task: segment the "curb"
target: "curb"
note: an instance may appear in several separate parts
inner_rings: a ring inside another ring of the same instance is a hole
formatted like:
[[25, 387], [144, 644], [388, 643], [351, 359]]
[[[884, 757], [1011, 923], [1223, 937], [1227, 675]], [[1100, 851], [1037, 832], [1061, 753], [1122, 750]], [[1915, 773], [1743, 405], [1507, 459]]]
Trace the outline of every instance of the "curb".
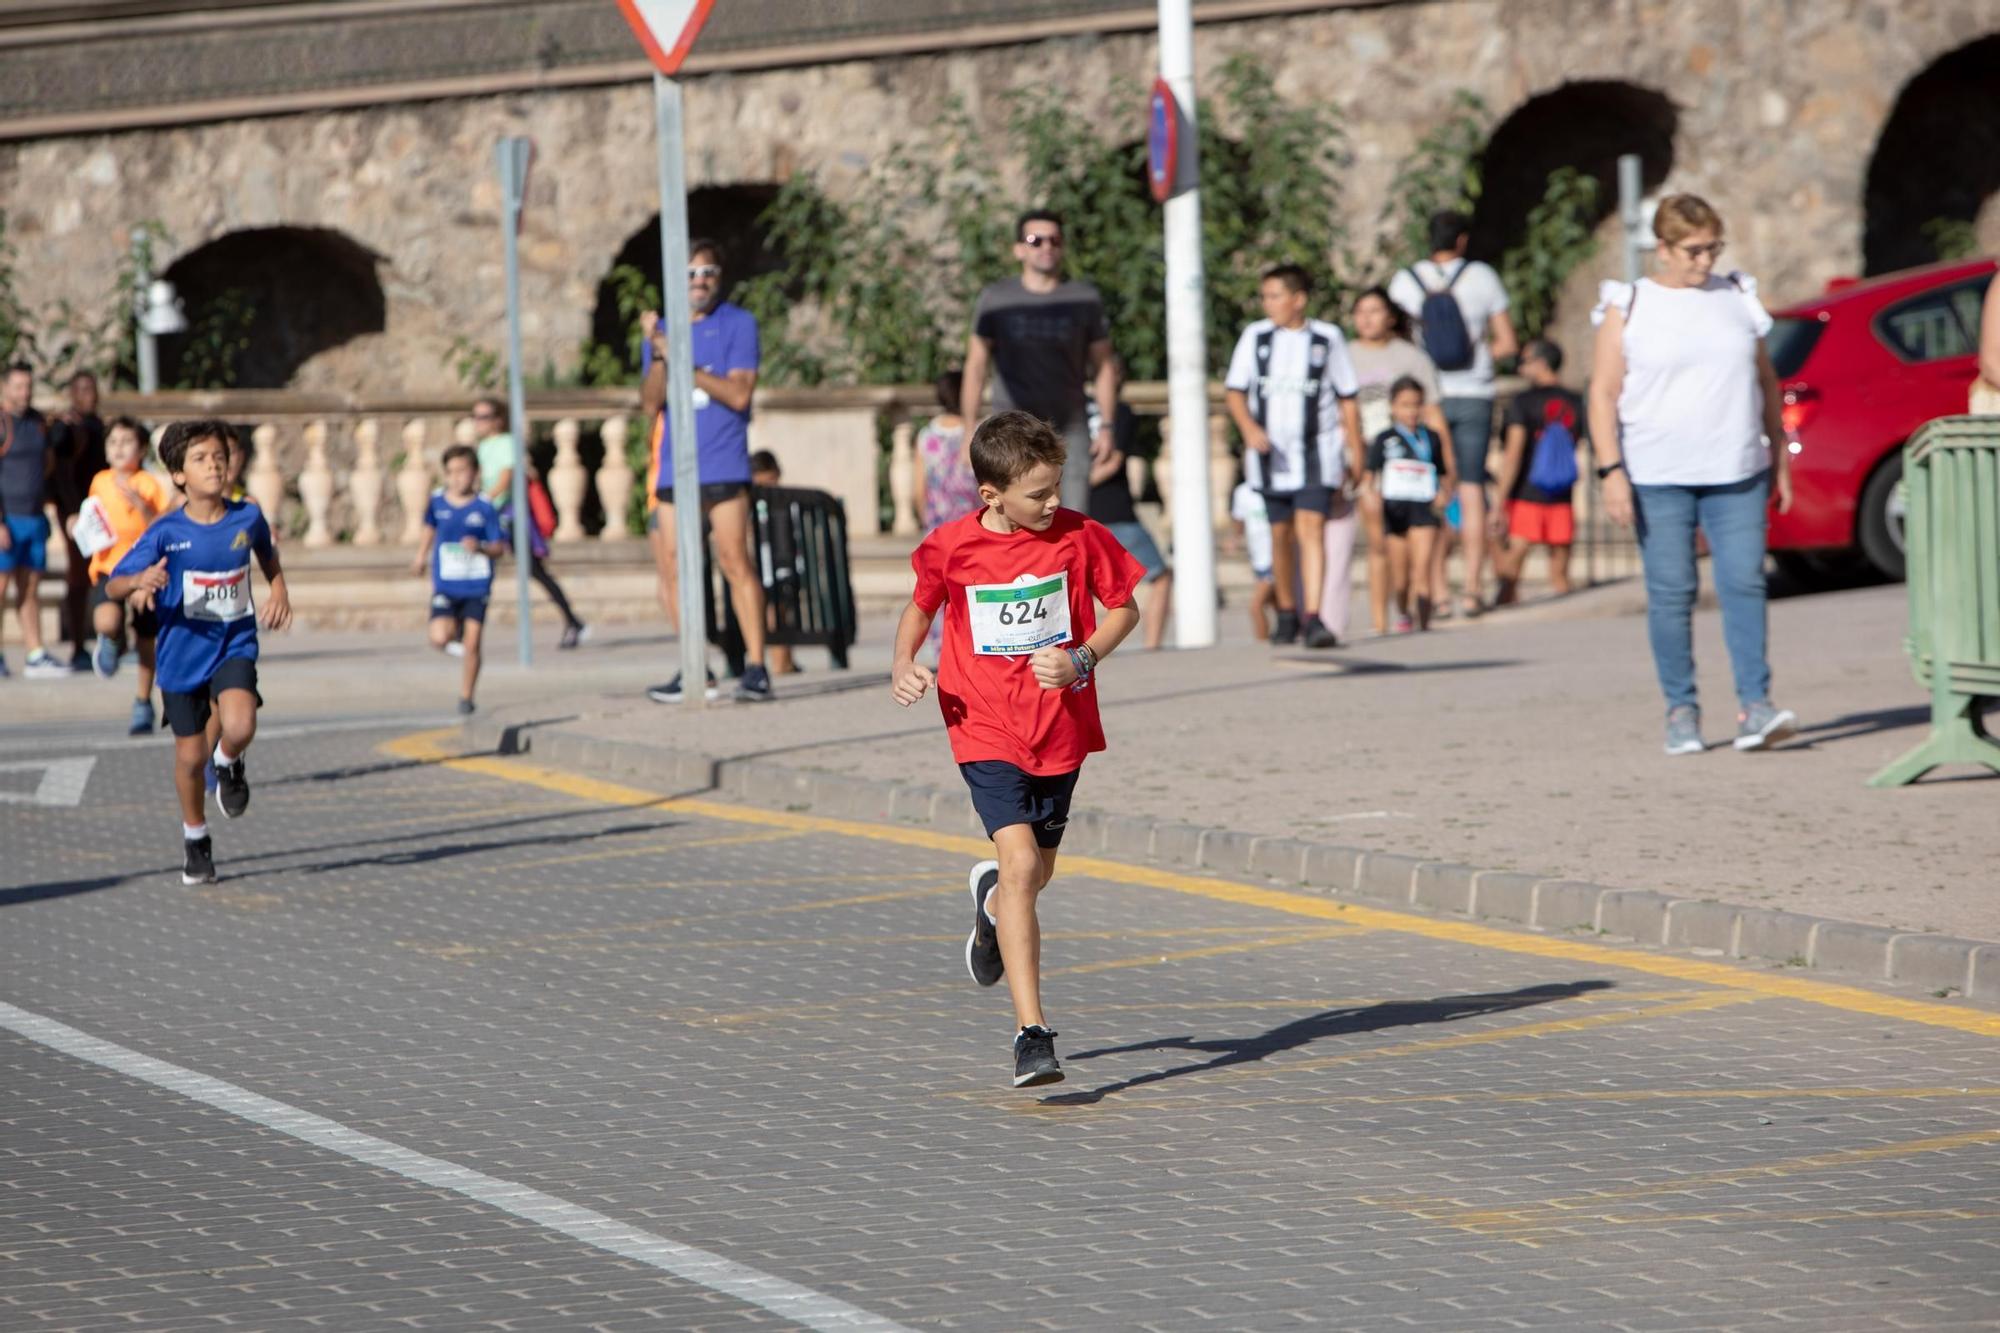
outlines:
[[[2000, 1000], [2000, 943], [1901, 931], [1866, 924], [1507, 871], [1495, 871], [1383, 852], [1093, 811], [1073, 812], [1063, 846], [1066, 851], [1265, 880], [1427, 913], [1507, 923], [1543, 933], [1588, 934], [1647, 947], [1801, 968], [1982, 1000]], [[553, 765], [665, 783], [678, 793], [719, 795], [754, 805], [871, 822], [921, 825], [955, 833], [984, 833], [966, 792], [795, 769], [761, 760], [724, 760], [647, 743], [582, 736], [539, 723], [513, 723], [491, 718], [469, 721], [460, 729], [468, 745], [505, 756], [532, 753]]]

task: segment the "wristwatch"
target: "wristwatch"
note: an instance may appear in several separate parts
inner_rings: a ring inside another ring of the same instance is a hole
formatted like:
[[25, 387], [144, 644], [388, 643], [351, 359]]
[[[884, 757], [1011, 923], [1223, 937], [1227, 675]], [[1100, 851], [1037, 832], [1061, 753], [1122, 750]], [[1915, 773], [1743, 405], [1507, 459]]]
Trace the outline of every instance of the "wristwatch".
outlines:
[[1610, 464], [1596, 468], [1596, 474], [1599, 480], [1607, 479], [1613, 473], [1624, 469], [1625, 465], [1622, 459]]

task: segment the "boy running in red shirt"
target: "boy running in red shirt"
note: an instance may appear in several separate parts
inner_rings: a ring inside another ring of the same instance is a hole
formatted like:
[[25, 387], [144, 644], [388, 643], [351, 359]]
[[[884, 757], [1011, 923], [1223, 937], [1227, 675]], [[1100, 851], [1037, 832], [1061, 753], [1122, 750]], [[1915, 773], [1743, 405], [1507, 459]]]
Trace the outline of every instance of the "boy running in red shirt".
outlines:
[[[976, 983], [988, 987], [1007, 976], [1016, 1017], [1014, 1087], [1038, 1086], [1063, 1079], [1039, 995], [1040, 934], [1035, 901], [1052, 876], [1075, 785], [1085, 756], [1104, 749], [1093, 671], [1140, 622], [1133, 594], [1146, 572], [1102, 525], [1059, 505], [1065, 445], [1049, 424], [1017, 410], [983, 421], [968, 447], [983, 508], [934, 530], [912, 556], [917, 588], [899, 623], [892, 676], [896, 702], [910, 707], [935, 683], [955, 758], [995, 849], [995, 859], [976, 864], [969, 877], [976, 919], [966, 947], [967, 967]], [[945, 613], [942, 654], [936, 675], [914, 659], [940, 609]], [[1094, 604], [1107, 608], [1100, 623]]]

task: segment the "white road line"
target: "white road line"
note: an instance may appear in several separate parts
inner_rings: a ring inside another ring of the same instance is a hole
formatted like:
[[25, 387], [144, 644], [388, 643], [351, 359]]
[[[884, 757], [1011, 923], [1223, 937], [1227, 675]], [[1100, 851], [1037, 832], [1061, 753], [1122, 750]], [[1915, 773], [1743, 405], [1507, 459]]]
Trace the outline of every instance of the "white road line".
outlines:
[[912, 1333], [904, 1326], [829, 1296], [713, 1254], [627, 1225], [605, 1215], [532, 1188], [481, 1173], [380, 1139], [326, 1118], [89, 1035], [57, 1021], [0, 1001], [0, 1027], [74, 1058], [153, 1085], [326, 1150], [436, 1188], [448, 1190], [590, 1245], [759, 1307], [814, 1330]]
[[40, 769], [42, 776], [32, 792], [0, 791], [0, 803], [21, 803], [72, 807], [79, 804], [96, 760], [95, 755], [70, 758], [0, 763], [0, 772], [33, 772]]

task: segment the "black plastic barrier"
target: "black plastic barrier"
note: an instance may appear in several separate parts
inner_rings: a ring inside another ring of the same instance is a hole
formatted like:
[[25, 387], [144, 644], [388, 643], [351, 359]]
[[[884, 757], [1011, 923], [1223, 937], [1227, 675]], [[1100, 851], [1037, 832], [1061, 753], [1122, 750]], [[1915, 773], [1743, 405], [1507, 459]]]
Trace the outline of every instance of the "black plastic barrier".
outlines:
[[[752, 545], [767, 603], [767, 644], [828, 649], [837, 668], [845, 669], [858, 633], [844, 506], [838, 498], [823, 491], [785, 487], [752, 487], [751, 491]], [[719, 568], [711, 555], [706, 577], [708, 641], [723, 650], [731, 675], [740, 674], [746, 657], [743, 638]]]

